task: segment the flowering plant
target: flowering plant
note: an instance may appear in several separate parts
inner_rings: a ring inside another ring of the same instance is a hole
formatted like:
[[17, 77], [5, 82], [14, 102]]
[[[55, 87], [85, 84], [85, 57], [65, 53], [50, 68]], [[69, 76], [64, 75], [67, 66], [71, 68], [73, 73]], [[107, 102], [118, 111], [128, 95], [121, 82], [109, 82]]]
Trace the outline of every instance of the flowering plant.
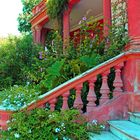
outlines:
[[8, 131], [2, 131], [3, 139], [15, 139], [26, 140], [24, 139], [31, 140], [36, 140], [34, 139], [40, 140], [44, 139], [55, 140], [78, 140], [76, 139], [87, 140], [88, 138], [88, 134], [86, 125], [86, 121], [84, 117], [80, 115], [79, 111], [75, 110], [67, 110], [59, 112], [58, 111], [54, 111], [54, 112], [43, 109], [36, 109], [29, 112], [18, 112], [13, 115], [10, 121], [9, 123], [8, 121]]
[[37, 139], [38, 140], [46, 139], [53, 140], [78, 140], [78, 139], [82, 140], [86, 140], [90, 137], [89, 132], [99, 133], [103, 128], [104, 126], [96, 122], [98, 121], [92, 121], [91, 123], [87, 123], [87, 121], [85, 117], [80, 114], [78, 110], [73, 110], [75, 109], [69, 110], [63, 110], [59, 112], [58, 111], [54, 111], [54, 112], [43, 109], [36, 109], [29, 112], [18, 112], [13, 115], [10, 121], [6, 122], [8, 123], [8, 131], [4, 131], [2, 132], [3, 138], [4, 140], [8, 138], [13, 140], [16, 139], [24, 140], [26, 139], [33, 140]]
[[105, 130], [105, 125], [100, 123], [96, 120], [92, 120], [94, 121], [87, 123], [87, 130], [90, 132], [96, 133], [100, 134], [101, 131]]

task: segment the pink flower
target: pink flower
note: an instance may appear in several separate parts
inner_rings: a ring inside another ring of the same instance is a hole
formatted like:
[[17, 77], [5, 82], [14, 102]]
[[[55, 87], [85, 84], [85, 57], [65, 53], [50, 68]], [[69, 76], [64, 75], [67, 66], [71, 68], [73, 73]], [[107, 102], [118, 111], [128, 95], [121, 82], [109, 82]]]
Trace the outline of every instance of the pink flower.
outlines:
[[88, 19], [85, 17], [83, 17], [82, 20], [86, 21]]
[[39, 59], [42, 59], [42, 54], [43, 56], [42, 52], [39, 52]]

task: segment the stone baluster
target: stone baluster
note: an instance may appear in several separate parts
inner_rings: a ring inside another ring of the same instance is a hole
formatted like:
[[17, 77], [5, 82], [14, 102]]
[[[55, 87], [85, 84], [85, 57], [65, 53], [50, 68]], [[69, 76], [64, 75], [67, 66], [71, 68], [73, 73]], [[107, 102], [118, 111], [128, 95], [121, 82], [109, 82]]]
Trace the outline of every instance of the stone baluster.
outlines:
[[81, 97], [81, 91], [83, 86], [84, 85], [80, 84], [75, 87], [76, 93], [76, 97], [74, 103], [74, 108], [77, 108], [80, 112], [83, 106], [83, 103]]
[[124, 65], [124, 63], [120, 63], [122, 64], [119, 64], [114, 67], [115, 69], [115, 79], [113, 85], [115, 88], [113, 92], [115, 95], [116, 96], [121, 94], [122, 92], [123, 83], [121, 77], [121, 69]]
[[107, 82], [109, 71], [110, 70], [106, 71], [101, 74], [102, 76], [102, 85], [100, 91], [100, 92], [102, 95], [100, 101], [100, 105], [106, 102], [109, 98], [108, 93], [109, 95], [110, 90], [108, 86], [108, 82]]
[[55, 105], [57, 101], [56, 98], [53, 99], [49, 101], [50, 106], [50, 110], [53, 111], [55, 110]]
[[91, 112], [96, 106], [95, 101], [96, 101], [96, 97], [94, 89], [95, 84], [96, 80], [96, 77], [93, 78], [89, 80], [88, 79], [89, 87], [89, 91], [87, 97], [88, 102], [87, 107], [87, 112]]
[[69, 108], [68, 105], [68, 98], [70, 94], [70, 92], [68, 91], [66, 92], [62, 95], [63, 99], [62, 111], [63, 110], [65, 110]]

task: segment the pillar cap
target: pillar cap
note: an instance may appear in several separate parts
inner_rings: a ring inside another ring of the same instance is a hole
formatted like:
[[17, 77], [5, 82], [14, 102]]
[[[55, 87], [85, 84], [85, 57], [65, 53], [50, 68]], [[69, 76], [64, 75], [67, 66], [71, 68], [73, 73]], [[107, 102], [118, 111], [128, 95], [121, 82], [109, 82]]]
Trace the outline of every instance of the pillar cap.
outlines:
[[41, 30], [42, 28], [42, 26], [38, 25], [37, 24], [34, 28], [36, 29], [34, 30]]

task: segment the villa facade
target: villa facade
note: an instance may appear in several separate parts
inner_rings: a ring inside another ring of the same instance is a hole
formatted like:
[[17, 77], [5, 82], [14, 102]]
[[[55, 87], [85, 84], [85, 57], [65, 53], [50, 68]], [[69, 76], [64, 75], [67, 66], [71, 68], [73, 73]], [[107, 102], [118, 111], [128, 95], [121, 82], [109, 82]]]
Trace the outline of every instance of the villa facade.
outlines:
[[[45, 108], [47, 102], [50, 106], [50, 110], [54, 111], [57, 101], [58, 97], [62, 96], [63, 103], [61, 108], [62, 110], [69, 109], [68, 102], [69, 97], [71, 89], [74, 89], [76, 95], [73, 106], [81, 111], [83, 106], [83, 102], [81, 98], [82, 94], [83, 83], [86, 82], [88, 83], [89, 89], [87, 96], [87, 101], [86, 112], [82, 112], [88, 119], [90, 121], [97, 118], [100, 122], [104, 121], [120, 119], [128, 119], [128, 112], [140, 112], [140, 0], [126, 0], [126, 14], [127, 18], [128, 34], [130, 41], [125, 47], [125, 51], [119, 55], [89, 70], [68, 81], [48, 92], [40, 96], [38, 100], [32, 103], [27, 106], [27, 110], [31, 110], [35, 108]], [[65, 48], [67, 43], [72, 35], [76, 30], [80, 29], [79, 21], [85, 16], [88, 21], [92, 15], [96, 20], [91, 22], [99, 22], [103, 23], [103, 36], [107, 37], [109, 32], [109, 27], [112, 23], [113, 16], [112, 11], [112, 2], [116, 2], [120, 3], [125, 0], [69, 0], [69, 4], [68, 9], [64, 12], [63, 17], [63, 48]], [[34, 7], [32, 11], [33, 15], [32, 19], [30, 20], [32, 27], [34, 42], [45, 45], [45, 36], [51, 29], [55, 29], [55, 22], [51, 20], [47, 14], [47, 0], [42, 0], [39, 4]], [[110, 90], [108, 84], [108, 75], [113, 67], [115, 74], [115, 78], [113, 82], [114, 89], [112, 95], [113, 93], [113, 97], [111, 100], [108, 96]], [[100, 92], [102, 96], [100, 98], [100, 103], [98, 106], [94, 103], [97, 100], [95, 92], [95, 84], [97, 80], [98, 75], [100, 75], [102, 80], [102, 84], [100, 88]], [[7, 129], [7, 121], [9, 117], [12, 112], [5, 110], [0, 110], [1, 121], [0, 122], [2, 129]], [[122, 139], [125, 140], [134, 139], [140, 139], [140, 135], [136, 138], [136, 135], [130, 135], [126, 132], [122, 134], [123, 130], [117, 133], [118, 129], [112, 132], [119, 134], [121, 140], [126, 133], [126, 138]], [[125, 124], [116, 120], [116, 122], [119, 126], [123, 126]], [[113, 123], [110, 123], [110, 126], [115, 127]], [[140, 114], [137, 119], [140, 120]], [[127, 127], [133, 130], [133, 127]], [[131, 121], [136, 122], [136, 119]], [[129, 114], [133, 115], [133, 113], [129, 113]], [[140, 125], [140, 121], [138, 122]]]

